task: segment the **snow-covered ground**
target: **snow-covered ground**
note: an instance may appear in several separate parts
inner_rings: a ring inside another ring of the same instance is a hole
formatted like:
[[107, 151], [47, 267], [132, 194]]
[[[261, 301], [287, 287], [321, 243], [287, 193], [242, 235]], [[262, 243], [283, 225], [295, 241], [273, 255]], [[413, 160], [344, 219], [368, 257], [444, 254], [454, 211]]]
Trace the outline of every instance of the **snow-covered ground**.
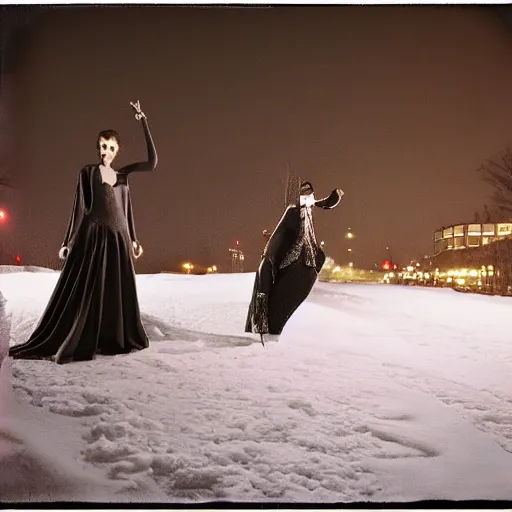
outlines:
[[[163, 274], [137, 276], [142, 316], [152, 343], [148, 350], [124, 356], [102, 357], [90, 362], [59, 365], [46, 361], [6, 361], [3, 366], [4, 392], [0, 396], [0, 498], [19, 500], [61, 499], [171, 501], [225, 500], [262, 502], [408, 501], [426, 499], [512, 499], [512, 346], [510, 336], [511, 299], [457, 293], [452, 291], [387, 285], [319, 284], [288, 324], [279, 342], [263, 346], [243, 330], [254, 274], [191, 276]], [[0, 290], [7, 301], [4, 322], [10, 317], [10, 344], [22, 343], [30, 335], [55, 286], [59, 273], [19, 272], [0, 274]], [[7, 363], [12, 366], [13, 397], [6, 392]]]

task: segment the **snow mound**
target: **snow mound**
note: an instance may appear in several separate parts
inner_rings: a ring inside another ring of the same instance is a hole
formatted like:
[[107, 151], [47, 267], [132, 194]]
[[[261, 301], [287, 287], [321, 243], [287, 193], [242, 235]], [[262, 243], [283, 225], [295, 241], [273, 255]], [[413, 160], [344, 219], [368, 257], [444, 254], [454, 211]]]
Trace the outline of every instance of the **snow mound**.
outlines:
[[[21, 500], [86, 496], [86, 501], [111, 500], [185, 501], [290, 502], [414, 501], [424, 499], [511, 499], [512, 449], [511, 380], [512, 360], [508, 336], [510, 300], [411, 287], [319, 284], [289, 321], [279, 341], [265, 347], [243, 331], [255, 274], [195, 276], [161, 274], [136, 276], [143, 323], [152, 342], [146, 351], [60, 366], [47, 361], [12, 361], [13, 392], [19, 402], [12, 405], [13, 422], [1, 425], [4, 455], [0, 468], [11, 465], [13, 473], [0, 474], [6, 483], [0, 493]], [[23, 343], [32, 332], [55, 286], [59, 273], [24, 273], [0, 274], [0, 289], [7, 300], [3, 315], [11, 318], [10, 344]]]
[[105, 502], [150, 501], [160, 493], [157, 488], [144, 482], [124, 482], [108, 480], [102, 471], [80, 461], [80, 453], [76, 451], [78, 433], [81, 429], [78, 420], [69, 418], [63, 418], [40, 409], [21, 404], [12, 399], [9, 405], [9, 417], [0, 417], [0, 496], [3, 502], [38, 501], [96, 501]]
[[0, 500], [5, 502], [52, 501], [96, 501], [109, 502], [132, 501], [149, 501], [159, 496], [160, 492], [152, 482], [134, 481], [121, 483], [106, 480], [103, 472], [80, 461], [80, 436], [81, 424], [75, 419], [67, 419], [38, 408], [17, 402], [12, 392], [11, 379], [12, 375], [11, 360], [8, 356], [10, 333], [10, 316], [6, 310], [6, 301], [0, 292]]

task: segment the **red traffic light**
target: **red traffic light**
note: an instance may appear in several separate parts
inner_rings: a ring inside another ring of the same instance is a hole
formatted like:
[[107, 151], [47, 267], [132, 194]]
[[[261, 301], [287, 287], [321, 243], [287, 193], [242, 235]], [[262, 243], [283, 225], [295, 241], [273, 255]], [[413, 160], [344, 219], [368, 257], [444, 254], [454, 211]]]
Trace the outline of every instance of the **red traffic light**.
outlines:
[[0, 221], [2, 221], [6, 219], [6, 212], [4, 210], [0, 210]]
[[17, 265], [20, 265], [21, 263], [21, 258], [18, 254], [15, 258], [15, 261]]
[[239, 241], [237, 239], [236, 243], [237, 247], [239, 245]]
[[387, 260], [383, 262], [382, 267], [383, 270], [389, 270], [391, 267], [391, 263]]

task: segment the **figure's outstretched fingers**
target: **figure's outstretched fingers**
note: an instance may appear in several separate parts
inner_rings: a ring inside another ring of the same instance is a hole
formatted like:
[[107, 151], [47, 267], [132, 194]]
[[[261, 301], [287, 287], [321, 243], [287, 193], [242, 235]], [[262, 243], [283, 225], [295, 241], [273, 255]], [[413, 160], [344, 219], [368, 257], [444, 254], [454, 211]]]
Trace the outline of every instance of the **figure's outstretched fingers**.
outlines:
[[130, 102], [130, 104], [137, 114], [141, 114], [140, 103], [138, 100], [135, 102]]

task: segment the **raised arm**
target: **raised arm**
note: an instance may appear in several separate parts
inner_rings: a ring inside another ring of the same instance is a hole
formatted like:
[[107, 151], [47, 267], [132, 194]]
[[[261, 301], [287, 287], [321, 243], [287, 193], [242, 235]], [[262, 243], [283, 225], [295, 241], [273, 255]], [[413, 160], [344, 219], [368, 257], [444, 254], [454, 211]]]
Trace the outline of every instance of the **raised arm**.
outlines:
[[315, 201], [315, 206], [325, 209], [331, 209], [336, 207], [340, 202], [344, 194], [344, 192], [340, 189], [334, 189], [330, 195], [322, 199]]
[[133, 172], [145, 172], [152, 171], [155, 169], [158, 162], [157, 154], [145, 114], [141, 111], [139, 102], [131, 103], [136, 113], [135, 116], [137, 120], [141, 121], [143, 127], [147, 148], [147, 161], [138, 162], [128, 165], [119, 170], [118, 172], [124, 174], [129, 174]]

